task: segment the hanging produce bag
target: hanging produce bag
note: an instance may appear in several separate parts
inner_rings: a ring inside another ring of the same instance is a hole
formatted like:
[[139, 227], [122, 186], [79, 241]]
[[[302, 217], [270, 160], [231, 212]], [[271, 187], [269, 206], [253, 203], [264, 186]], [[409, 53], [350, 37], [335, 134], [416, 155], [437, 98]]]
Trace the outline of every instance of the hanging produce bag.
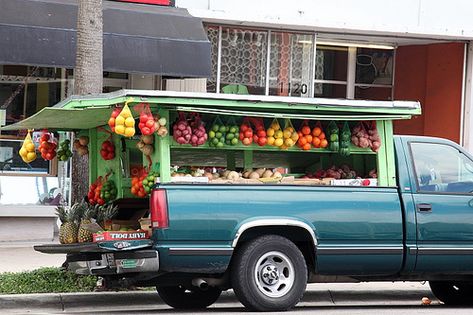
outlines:
[[353, 128], [352, 132], [351, 141], [355, 146], [362, 148], [367, 148], [371, 146], [370, 141], [370, 137], [364, 123], [360, 122]]
[[281, 126], [276, 118], [274, 118], [270, 126], [267, 130], [266, 132], [268, 139], [268, 144], [273, 146], [280, 147], [284, 144], [283, 133], [282, 129], [281, 131]]
[[313, 137], [311, 133], [312, 131], [309, 125], [309, 121], [308, 120], [304, 120], [301, 125], [298, 132], [298, 137], [297, 146], [302, 149], [305, 150], [310, 150], [312, 146]]
[[77, 151], [77, 153], [81, 156], [87, 155], [89, 153], [88, 149], [89, 137], [83, 135], [78, 138], [74, 140], [73, 144], [73, 148]]
[[143, 136], [144, 135], [150, 135], [154, 133], [158, 128], [158, 125], [154, 117], [151, 112], [150, 107], [148, 103], [141, 103], [137, 105], [136, 105], [134, 109], [138, 112], [140, 113], [139, 122], [138, 126]]
[[57, 155], [59, 160], [64, 162], [70, 159], [72, 156], [73, 155], [70, 146], [70, 141], [69, 139], [65, 139], [59, 144], [59, 148], [57, 152]]
[[100, 191], [100, 199], [105, 203], [107, 203], [117, 198], [117, 188], [114, 181], [110, 179], [109, 180], [107, 175]]
[[24, 162], [26, 163], [30, 163], [34, 161], [37, 157], [36, 153], [36, 149], [31, 137], [31, 130], [28, 130], [28, 132], [19, 151], [19, 154]]
[[253, 129], [251, 126], [250, 119], [247, 117], [245, 117], [242, 122], [239, 129], [239, 140], [241, 141], [243, 145], [247, 146], [252, 144], [253, 142], [253, 138], [254, 132], [253, 134]]
[[234, 146], [238, 144], [239, 142], [238, 136], [239, 128], [238, 124], [236, 122], [234, 117], [230, 116], [227, 121], [226, 123], [226, 127], [225, 142], [226, 145]]
[[381, 141], [376, 125], [376, 121], [370, 121], [372, 122], [367, 122], [369, 138], [370, 142], [370, 147], [374, 152], [378, 152], [378, 151], [381, 146]]
[[116, 119], [122, 110], [122, 108], [120, 107], [116, 107], [112, 112], [108, 122], [108, 124], [112, 132], [115, 132], [115, 129]]
[[181, 112], [179, 112], [176, 121], [173, 126], [173, 137], [175, 141], [179, 144], [186, 144], [190, 143], [191, 138], [192, 134], [192, 130], [186, 117], [185, 113]]
[[115, 157], [115, 146], [113, 142], [111, 140], [111, 134], [110, 137], [102, 143], [100, 153], [103, 159], [106, 160], [113, 160]]
[[342, 129], [340, 137], [340, 151], [339, 151], [342, 156], [348, 156], [351, 154], [350, 149], [351, 136], [351, 132], [349, 126], [347, 122], [345, 122]]
[[198, 146], [202, 145], [207, 141], [208, 137], [207, 132], [206, 134], [205, 124], [198, 113], [191, 113], [191, 117], [192, 117], [190, 125], [191, 127], [192, 133], [190, 141], [191, 146]]
[[257, 117], [253, 118], [250, 118], [250, 120], [253, 124], [254, 128], [253, 141], [259, 145], [260, 146], [264, 146], [267, 144], [268, 140], [267, 133], [264, 124], [263, 118], [261, 117], [255, 118]]
[[168, 133], [168, 128], [166, 127], [167, 123], [167, 122], [166, 118], [162, 117], [158, 118], [160, 117], [158, 115], [157, 124], [157, 134], [162, 137], [166, 136]]
[[45, 160], [49, 161], [53, 159], [56, 155], [56, 150], [57, 144], [54, 139], [54, 135], [46, 130], [43, 130], [40, 139], [40, 144], [38, 148], [41, 154], [41, 157]]
[[126, 101], [124, 106], [120, 113], [119, 114], [115, 119], [115, 133], [122, 135], [126, 137], [133, 137], [135, 133], [135, 121], [133, 117], [132, 113], [128, 105], [128, 103], [132, 102], [133, 100], [131, 99], [127, 101]]
[[223, 123], [219, 116], [217, 116], [211, 126], [210, 129], [208, 136], [209, 140], [209, 145], [213, 147], [222, 147], [226, 144], [225, 143], [227, 128]]
[[290, 119], [285, 119], [285, 121], [283, 133], [284, 144], [279, 148], [284, 149], [285, 149], [289, 148], [293, 146], [297, 143], [299, 136], [294, 127]]
[[320, 121], [317, 121], [311, 133], [313, 138], [312, 139], [312, 145], [316, 148], [327, 148], [328, 146], [328, 140], [326, 139], [326, 135], [323, 129], [322, 125]]
[[105, 202], [100, 196], [101, 191], [104, 180], [102, 176], [100, 176], [90, 185], [89, 190], [87, 197], [88, 197], [88, 202], [92, 205], [98, 204], [102, 206]]
[[340, 147], [339, 142], [339, 129], [335, 121], [331, 121], [328, 126], [327, 129], [327, 131], [329, 135], [329, 148], [331, 151], [335, 151], [338, 152]]

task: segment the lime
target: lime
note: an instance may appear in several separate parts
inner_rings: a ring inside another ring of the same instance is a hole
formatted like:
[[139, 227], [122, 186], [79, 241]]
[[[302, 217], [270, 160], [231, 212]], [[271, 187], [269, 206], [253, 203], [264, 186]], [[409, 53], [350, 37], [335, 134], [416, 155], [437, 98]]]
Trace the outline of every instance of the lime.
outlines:
[[215, 135], [216, 138], [220, 138], [224, 135], [220, 132], [217, 132]]
[[212, 130], [208, 132], [210, 133], [208, 134], [209, 138], [214, 138], [216, 135], [216, 133]]
[[234, 137], [235, 139], [235, 137], [234, 133], [230, 133], [226, 134], [226, 139], [232, 140]]
[[224, 143], [222, 142], [218, 142], [216, 146], [219, 147], [223, 147], [224, 145]]
[[220, 126], [218, 124], [214, 124], [212, 127], [212, 131], [217, 132], [219, 130]]
[[220, 126], [219, 130], [221, 133], [225, 133], [227, 130], [228, 129], [224, 126]]
[[237, 138], [233, 138], [232, 140], [231, 138], [231, 144], [234, 145], [238, 144], [238, 139]]
[[142, 184], [144, 186], [146, 186], [148, 184], [148, 180], [147, 179], [143, 179]]

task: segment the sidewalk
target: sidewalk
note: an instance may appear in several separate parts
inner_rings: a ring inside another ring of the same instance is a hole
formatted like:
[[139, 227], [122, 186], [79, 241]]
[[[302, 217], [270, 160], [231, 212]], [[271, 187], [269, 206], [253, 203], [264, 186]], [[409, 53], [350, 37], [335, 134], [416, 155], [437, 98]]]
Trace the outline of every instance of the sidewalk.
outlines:
[[[113, 292], [46, 294], [8, 295], [0, 295], [0, 304], [3, 312], [12, 313], [60, 313], [87, 312], [100, 313], [98, 312], [161, 310], [170, 310], [170, 307], [163, 303], [155, 291], [130, 291], [128, 292]], [[439, 301], [434, 298], [427, 285], [423, 285], [419, 283], [384, 283], [334, 284], [309, 284], [303, 299], [297, 306], [332, 306], [336, 305], [353, 306], [360, 305], [369, 306], [373, 305], [382, 306], [388, 305], [420, 306], [422, 297], [427, 296], [432, 300], [432, 305], [439, 305]], [[232, 291], [223, 292], [217, 303], [211, 307], [242, 308]]]
[[[65, 260], [65, 255], [61, 254], [45, 254], [37, 252], [33, 249], [33, 245], [46, 244], [48, 242], [0, 242], [0, 273], [5, 272], [18, 272], [37, 269], [41, 267], [60, 267]], [[51, 244], [59, 242], [56, 239]]]

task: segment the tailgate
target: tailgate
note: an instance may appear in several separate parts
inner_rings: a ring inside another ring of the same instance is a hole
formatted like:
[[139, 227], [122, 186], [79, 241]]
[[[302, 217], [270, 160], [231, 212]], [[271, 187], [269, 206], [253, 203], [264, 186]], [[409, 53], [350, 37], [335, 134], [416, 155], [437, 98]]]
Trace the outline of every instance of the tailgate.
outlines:
[[87, 243], [59, 244], [36, 245], [34, 248], [36, 251], [49, 254], [61, 254], [84, 253], [92, 252], [101, 253], [119, 251], [135, 250], [137, 249], [152, 248], [152, 241], [148, 239], [144, 240], [132, 240], [110, 241]]

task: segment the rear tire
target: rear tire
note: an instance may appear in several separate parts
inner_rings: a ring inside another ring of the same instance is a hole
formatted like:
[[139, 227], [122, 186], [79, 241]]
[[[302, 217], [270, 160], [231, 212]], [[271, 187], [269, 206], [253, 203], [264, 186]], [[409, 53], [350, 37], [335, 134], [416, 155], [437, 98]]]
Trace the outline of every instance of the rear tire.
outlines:
[[161, 287], [157, 287], [157, 291], [162, 300], [168, 305], [174, 308], [179, 309], [203, 309], [211, 305], [216, 302], [220, 295], [222, 290], [214, 287], [210, 287], [205, 290], [199, 289], [201, 288], [194, 287], [189, 290], [182, 286], [165, 286]]
[[244, 306], [250, 310], [259, 311], [285, 311], [294, 307], [301, 299], [305, 291], [307, 283], [307, 268], [305, 260], [301, 252], [295, 244], [286, 238], [276, 235], [262, 236], [250, 241], [239, 248], [234, 257], [231, 268], [231, 280], [234, 291], [238, 299]]
[[429, 284], [431, 289], [433, 293], [439, 300], [448, 305], [473, 305], [473, 283], [469, 282], [438, 281], [430, 281]]

